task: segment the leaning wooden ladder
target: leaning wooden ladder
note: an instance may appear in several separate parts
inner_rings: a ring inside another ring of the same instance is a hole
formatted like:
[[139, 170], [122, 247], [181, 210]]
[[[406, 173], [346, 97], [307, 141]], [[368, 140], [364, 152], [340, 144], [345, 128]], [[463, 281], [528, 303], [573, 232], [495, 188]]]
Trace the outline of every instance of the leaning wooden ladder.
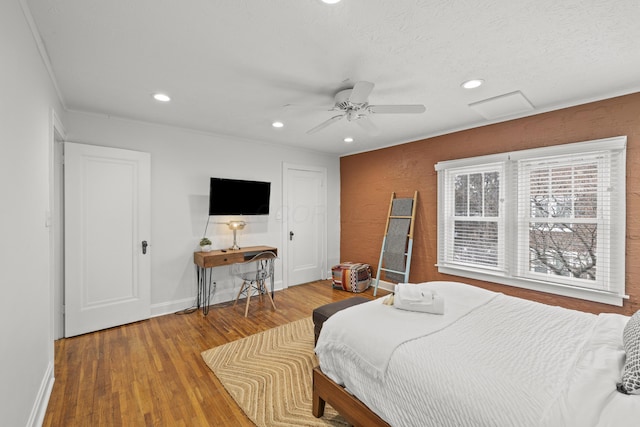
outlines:
[[396, 198], [395, 193], [392, 193], [379, 262], [375, 282], [375, 287], [373, 295], [376, 296], [382, 270], [385, 272], [385, 279], [389, 279], [397, 282], [408, 282], [413, 243], [413, 238], [418, 191], [415, 191], [413, 198]]

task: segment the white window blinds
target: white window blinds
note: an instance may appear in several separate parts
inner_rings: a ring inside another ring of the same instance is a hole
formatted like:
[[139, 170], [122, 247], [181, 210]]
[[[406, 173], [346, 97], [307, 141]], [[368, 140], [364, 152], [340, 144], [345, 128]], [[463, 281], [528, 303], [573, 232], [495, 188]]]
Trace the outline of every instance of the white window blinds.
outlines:
[[625, 264], [625, 184], [626, 136], [607, 139], [437, 163], [439, 185], [438, 202], [438, 267], [441, 272], [476, 278], [620, 305], [624, 296]]
[[502, 269], [504, 265], [504, 258], [503, 247], [500, 242], [504, 227], [503, 214], [500, 208], [501, 192], [500, 182], [504, 173], [503, 164], [496, 164], [477, 167], [468, 167], [451, 169], [446, 171], [445, 186], [445, 192], [451, 196], [445, 207], [445, 231], [442, 236], [447, 263], [495, 269]]
[[614, 151], [599, 151], [518, 161], [517, 172], [518, 187], [517, 191], [519, 224], [518, 275], [536, 279], [601, 290], [617, 292], [617, 284], [625, 277], [618, 277], [617, 272], [624, 271], [624, 265], [618, 266], [613, 256], [613, 249], [619, 244], [624, 245], [624, 241], [618, 242], [612, 228], [613, 208], [618, 205], [616, 198], [620, 192], [615, 190], [612, 180], [618, 173], [620, 156]]

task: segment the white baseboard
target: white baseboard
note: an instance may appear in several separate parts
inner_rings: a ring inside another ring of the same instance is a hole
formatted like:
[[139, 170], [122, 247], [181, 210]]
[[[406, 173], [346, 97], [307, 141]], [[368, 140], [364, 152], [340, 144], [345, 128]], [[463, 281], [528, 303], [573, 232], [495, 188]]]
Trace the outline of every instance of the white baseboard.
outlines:
[[[395, 288], [395, 283], [384, 281], [386, 280], [379, 280], [378, 287], [378, 289], [382, 289], [390, 292], [394, 292]], [[372, 279], [372, 282], [375, 286], [375, 279], [376, 278]]]
[[[156, 317], [175, 313], [179, 311], [194, 307], [195, 307], [197, 297], [193, 295], [193, 297], [172, 301], [165, 302], [151, 305], [151, 317]], [[213, 292], [210, 304], [212, 305], [235, 300], [238, 290], [234, 288], [229, 288], [225, 289], [217, 289]], [[277, 291], [282, 290], [282, 282], [280, 281], [274, 283], [274, 290]]]
[[54, 364], [52, 360], [48, 365], [48, 366], [42, 381], [35, 401], [29, 418], [27, 422], [27, 427], [37, 427], [42, 426], [53, 387], [55, 379], [54, 376]]
[[195, 304], [195, 297], [178, 300], [160, 303], [151, 305], [151, 317], [156, 317], [177, 312], [185, 309], [189, 308]]

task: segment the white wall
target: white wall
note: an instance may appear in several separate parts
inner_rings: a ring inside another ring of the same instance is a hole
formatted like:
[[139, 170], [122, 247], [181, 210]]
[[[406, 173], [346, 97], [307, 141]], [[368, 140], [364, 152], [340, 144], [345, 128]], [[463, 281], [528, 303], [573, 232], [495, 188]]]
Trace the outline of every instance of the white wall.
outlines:
[[0, 302], [0, 334], [2, 341], [0, 348], [0, 424], [7, 426], [36, 425], [43, 414], [52, 383], [53, 365], [53, 346], [51, 318], [49, 231], [45, 224], [45, 216], [49, 206], [49, 157], [52, 107], [60, 110], [55, 92], [42, 61], [19, 0], [2, 0], [0, 4], [0, 139], [2, 150], [0, 156], [0, 284], [2, 291]]
[[[196, 284], [193, 252], [204, 232], [208, 217], [209, 177], [221, 177], [267, 181], [271, 182], [271, 215], [249, 220], [246, 228], [238, 233], [238, 243], [242, 246], [266, 244], [277, 247], [284, 256], [282, 221], [277, 215], [282, 207], [282, 168], [284, 162], [326, 168], [328, 177], [328, 224], [327, 249], [329, 266], [339, 262], [339, 157], [316, 152], [270, 145], [175, 128], [76, 112], [67, 112], [64, 121], [68, 141], [135, 150], [151, 153], [151, 196], [152, 216], [150, 246], [152, 273], [151, 298], [153, 314], [161, 314], [192, 306], [196, 292]], [[230, 277], [228, 268], [216, 268], [213, 273], [218, 286], [213, 302], [225, 301], [235, 298], [238, 282]], [[230, 247], [232, 243], [232, 233], [227, 226], [213, 223], [222, 219], [213, 217], [206, 233], [218, 248]], [[276, 287], [282, 287], [283, 264], [280, 260], [276, 265]]]
[[[0, 302], [0, 331], [3, 343], [0, 347], [0, 424], [8, 426], [38, 425], [44, 413], [53, 382], [53, 348], [50, 235], [46, 220], [50, 205], [52, 110], [63, 118], [69, 140], [150, 152], [152, 156], [152, 303], [157, 314], [190, 305], [196, 292], [192, 253], [205, 228], [209, 176], [223, 176], [272, 181], [272, 207], [280, 206], [282, 199], [282, 162], [326, 167], [328, 172], [328, 266], [339, 262], [339, 161], [337, 157], [173, 129], [77, 113], [64, 114], [33, 37], [19, 0], [2, 0], [0, 5], [0, 142], [2, 149], [0, 161], [0, 284], [3, 293]], [[275, 211], [266, 224], [255, 227], [250, 225], [238, 236], [242, 245], [267, 244], [283, 248], [281, 221], [275, 220]], [[211, 225], [208, 232], [218, 247], [231, 245], [231, 233], [226, 227]], [[232, 285], [223, 270], [218, 274], [221, 291]]]

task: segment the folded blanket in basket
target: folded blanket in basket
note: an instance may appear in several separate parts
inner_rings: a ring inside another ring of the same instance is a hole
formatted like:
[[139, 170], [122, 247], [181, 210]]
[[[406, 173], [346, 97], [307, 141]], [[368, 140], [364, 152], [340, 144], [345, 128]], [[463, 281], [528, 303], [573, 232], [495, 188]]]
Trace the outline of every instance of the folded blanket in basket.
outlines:
[[398, 283], [395, 288], [394, 307], [399, 309], [436, 314], [444, 314], [444, 299], [434, 291], [423, 286], [414, 284]]

